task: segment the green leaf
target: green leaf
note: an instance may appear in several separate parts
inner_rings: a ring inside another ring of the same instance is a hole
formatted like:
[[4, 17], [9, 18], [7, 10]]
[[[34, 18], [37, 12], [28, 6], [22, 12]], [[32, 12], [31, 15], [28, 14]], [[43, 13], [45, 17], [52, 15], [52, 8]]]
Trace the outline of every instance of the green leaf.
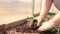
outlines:
[[55, 13], [51, 12], [47, 12], [49, 13], [47, 14], [51, 16], [57, 14]]
[[57, 34], [60, 34], [60, 26], [57, 27], [58, 31]]

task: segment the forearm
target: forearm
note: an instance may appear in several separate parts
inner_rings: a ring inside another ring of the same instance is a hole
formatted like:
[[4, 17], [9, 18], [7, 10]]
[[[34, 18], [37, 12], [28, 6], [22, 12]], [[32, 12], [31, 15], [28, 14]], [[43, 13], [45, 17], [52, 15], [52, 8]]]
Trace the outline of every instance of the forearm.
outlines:
[[60, 25], [60, 11], [54, 18], [49, 21], [54, 22], [52, 23], [56, 26]]
[[42, 26], [39, 26], [41, 27], [37, 30], [42, 31], [43, 31], [47, 30], [51, 28], [53, 28], [59, 25], [60, 25], [60, 13], [57, 14], [57, 15], [52, 18], [54, 19], [49, 20], [49, 21], [42, 24]]
[[45, 18], [52, 4], [53, 0], [41, 0], [43, 1], [42, 4], [40, 16]]

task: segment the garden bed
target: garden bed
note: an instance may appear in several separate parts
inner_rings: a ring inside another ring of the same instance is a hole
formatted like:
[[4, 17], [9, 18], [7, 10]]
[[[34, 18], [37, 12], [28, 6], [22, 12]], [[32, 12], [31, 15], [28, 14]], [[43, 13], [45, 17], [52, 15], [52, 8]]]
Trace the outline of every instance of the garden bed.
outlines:
[[[2, 25], [0, 30], [0, 34], [57, 34], [57, 29], [55, 28], [51, 29], [53, 30], [45, 31], [41, 32], [37, 30], [39, 28], [29, 28], [28, 24], [29, 26], [30, 21], [27, 21], [27, 18], [19, 21], [18, 21], [8, 24]], [[47, 16], [45, 20], [46, 21], [47, 21], [53, 17], [54, 16], [50, 17], [52, 16]], [[33, 22], [31, 22], [31, 23], [32, 23]]]

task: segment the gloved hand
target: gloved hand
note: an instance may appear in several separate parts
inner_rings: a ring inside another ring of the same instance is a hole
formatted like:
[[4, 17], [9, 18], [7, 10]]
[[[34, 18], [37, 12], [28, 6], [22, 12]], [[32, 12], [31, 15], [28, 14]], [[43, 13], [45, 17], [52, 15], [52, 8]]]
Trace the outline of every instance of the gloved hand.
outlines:
[[46, 22], [42, 24], [43, 25], [39, 27], [38, 30], [39, 31], [45, 31], [54, 27], [55, 27], [54, 23], [50, 21], [48, 22]]
[[36, 18], [38, 22], [37, 22], [36, 26], [38, 27], [42, 24], [40, 23], [45, 19], [39, 16], [35, 18], [35, 20]]

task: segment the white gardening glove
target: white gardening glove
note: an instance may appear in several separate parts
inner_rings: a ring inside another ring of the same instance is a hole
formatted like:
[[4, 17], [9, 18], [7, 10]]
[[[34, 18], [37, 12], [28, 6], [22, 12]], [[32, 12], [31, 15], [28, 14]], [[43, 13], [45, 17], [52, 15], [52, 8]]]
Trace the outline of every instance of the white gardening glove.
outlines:
[[41, 17], [39, 16], [33, 19], [37, 19], [37, 23], [36, 25], [38, 28], [41, 24], [42, 20], [45, 20]]
[[38, 23], [37, 21], [37, 26], [38, 28], [41, 24], [42, 20], [44, 20], [42, 17], [38, 16], [37, 19]]
[[39, 27], [38, 30], [39, 31], [44, 31], [52, 28], [55, 27], [55, 26], [53, 22], [46, 22], [42, 24], [43, 25]]

